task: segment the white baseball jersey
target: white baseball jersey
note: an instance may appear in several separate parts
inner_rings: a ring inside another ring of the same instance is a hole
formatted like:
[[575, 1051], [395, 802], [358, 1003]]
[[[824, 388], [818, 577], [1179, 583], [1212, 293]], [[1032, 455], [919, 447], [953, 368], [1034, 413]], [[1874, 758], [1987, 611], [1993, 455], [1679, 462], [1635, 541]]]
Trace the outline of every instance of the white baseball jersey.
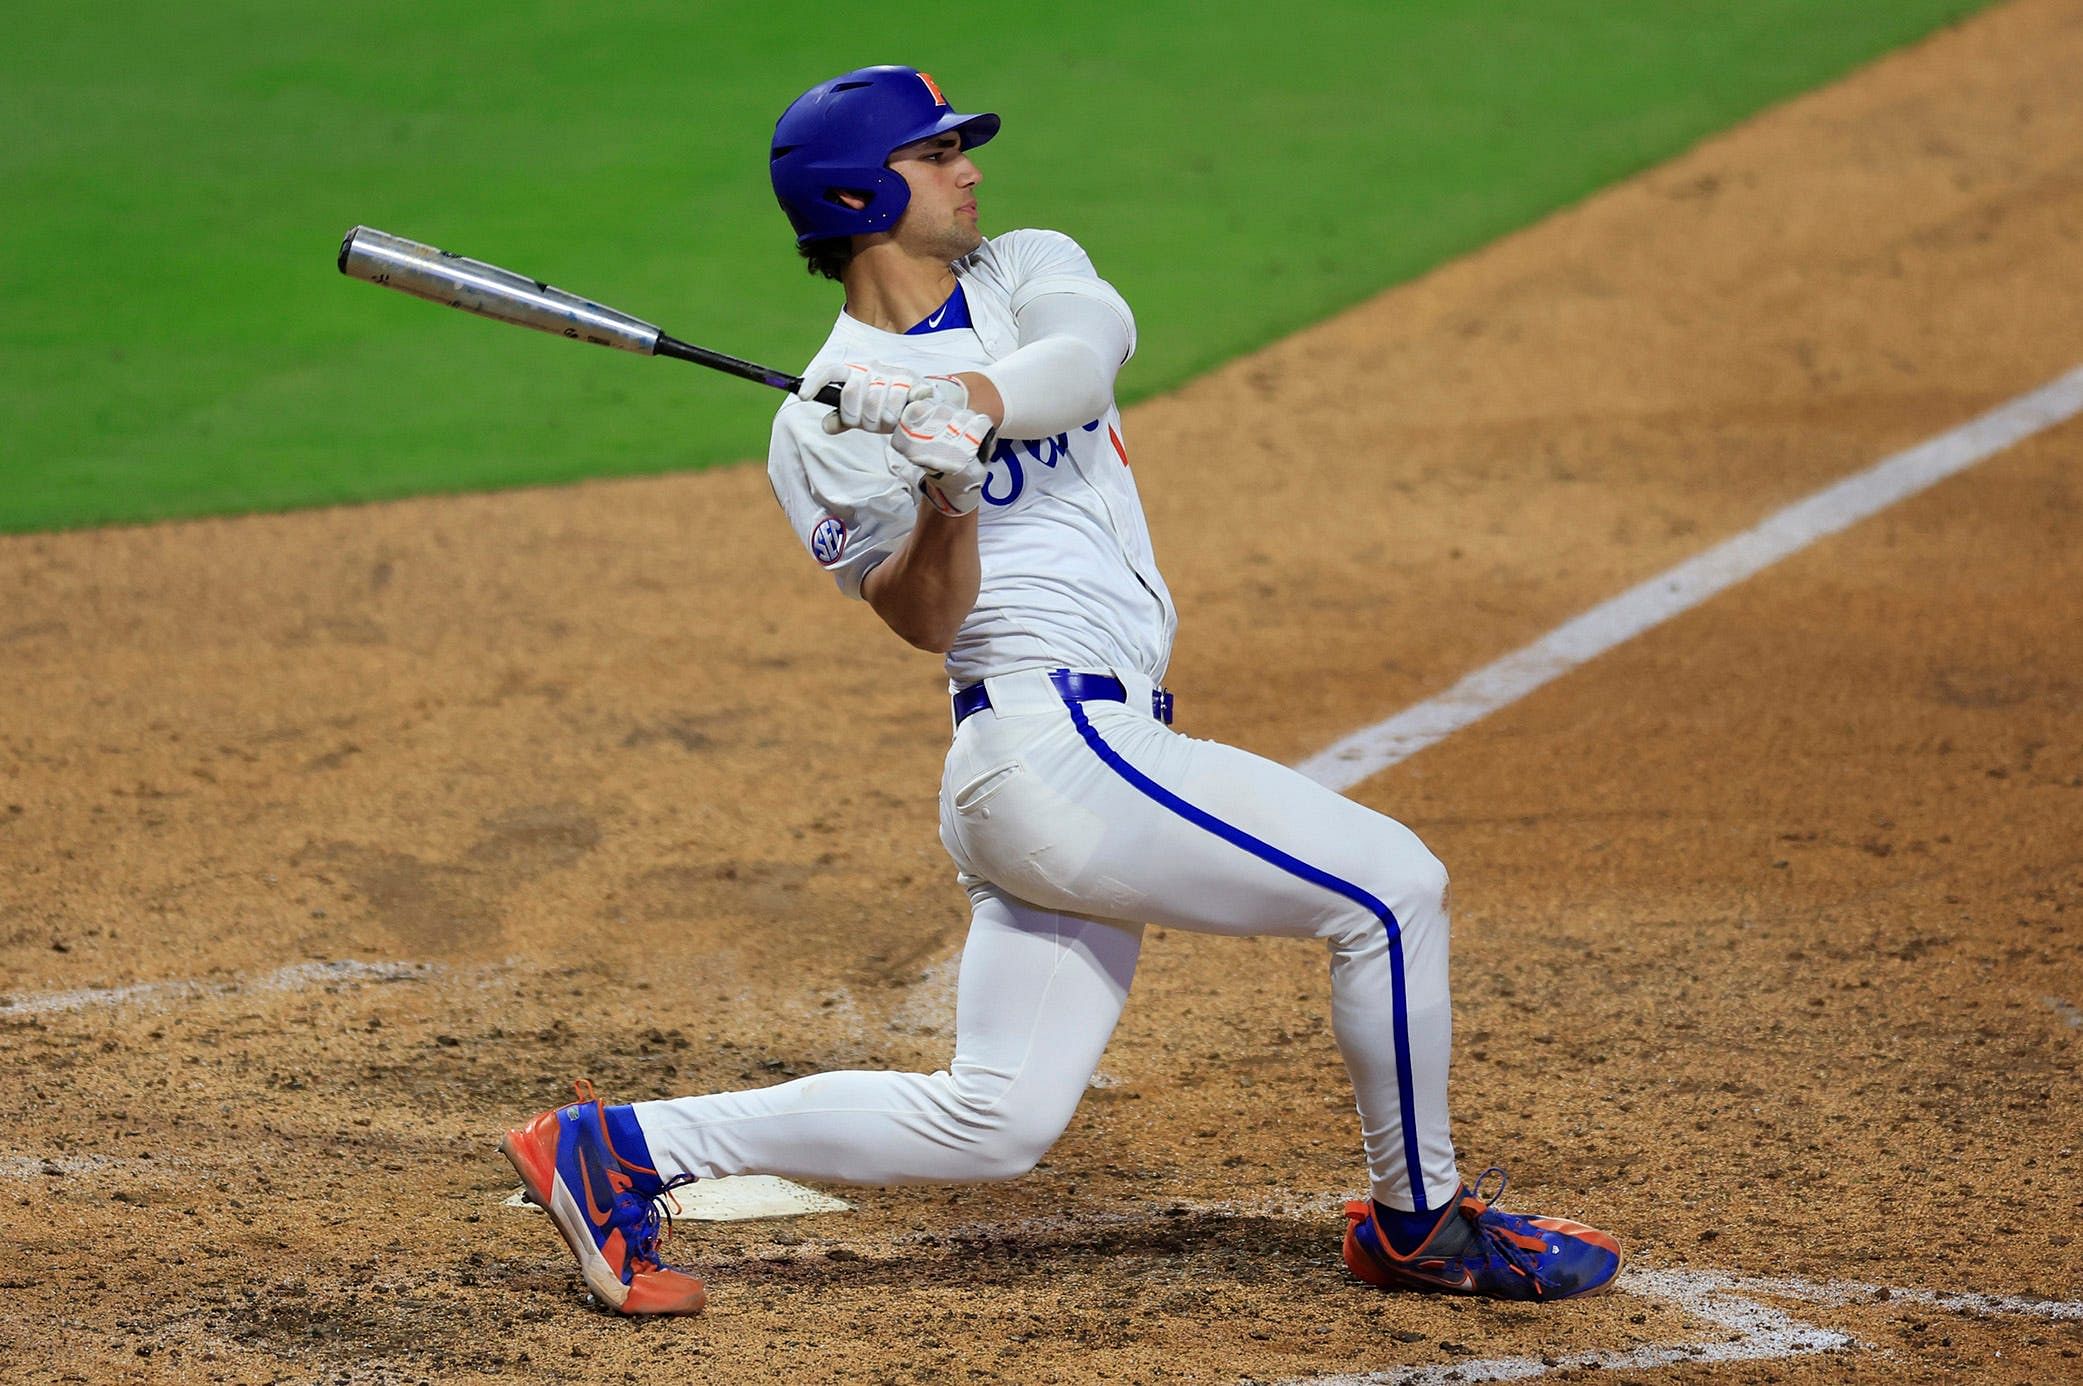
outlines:
[[[950, 681], [963, 685], [1010, 670], [1046, 666], [1137, 672], [1161, 682], [1176, 629], [1176, 611], [1158, 570], [1114, 404], [1102, 416], [1049, 438], [997, 440], [979, 515], [980, 592], [945, 661]], [[873, 328], [843, 313], [808, 369], [837, 358], [913, 364], [934, 375], [981, 369], [1018, 348], [1014, 315], [1045, 294], [1075, 293], [1106, 303], [1119, 313], [1134, 341], [1133, 315], [1074, 240], [1053, 231], [1021, 229], [992, 239], [953, 265], [959, 288], [940, 312], [902, 335]], [[807, 549], [849, 595], [859, 597], [866, 573], [901, 547], [917, 518], [918, 497], [890, 473], [888, 438], [859, 431], [830, 436], [821, 428], [829, 407], [790, 398], [777, 411], [770, 444], [769, 476], [778, 500]]]

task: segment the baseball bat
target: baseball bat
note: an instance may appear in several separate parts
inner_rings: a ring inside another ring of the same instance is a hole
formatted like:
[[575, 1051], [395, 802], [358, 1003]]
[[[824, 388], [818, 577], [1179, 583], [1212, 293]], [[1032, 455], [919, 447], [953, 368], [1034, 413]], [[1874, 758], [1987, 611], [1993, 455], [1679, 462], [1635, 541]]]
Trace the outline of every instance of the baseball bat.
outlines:
[[[524, 275], [365, 226], [355, 227], [343, 238], [337, 264], [343, 274], [492, 319], [642, 355], [656, 355], [689, 362], [792, 393], [801, 387], [803, 378], [673, 338], [648, 322]], [[817, 401], [837, 408], [841, 389], [834, 383], [819, 391]]]

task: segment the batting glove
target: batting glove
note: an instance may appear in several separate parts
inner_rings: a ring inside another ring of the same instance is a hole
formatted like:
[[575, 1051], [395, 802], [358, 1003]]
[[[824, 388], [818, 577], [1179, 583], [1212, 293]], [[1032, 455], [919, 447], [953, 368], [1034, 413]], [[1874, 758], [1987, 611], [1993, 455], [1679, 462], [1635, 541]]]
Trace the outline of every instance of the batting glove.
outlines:
[[833, 435], [852, 427], [879, 434], [893, 433], [905, 408], [913, 402], [932, 401], [966, 409], [968, 399], [967, 390], [959, 381], [945, 375], [926, 375], [914, 367], [882, 363], [837, 361], [804, 378], [797, 397], [811, 402], [828, 383], [841, 382], [841, 399], [837, 410], [823, 419], [824, 431]]
[[891, 440], [894, 453], [889, 466], [894, 476], [918, 491], [944, 515], [957, 516], [973, 513], [981, 502], [987, 471], [981, 455], [992, 429], [987, 415], [928, 399], [910, 403], [903, 411]]

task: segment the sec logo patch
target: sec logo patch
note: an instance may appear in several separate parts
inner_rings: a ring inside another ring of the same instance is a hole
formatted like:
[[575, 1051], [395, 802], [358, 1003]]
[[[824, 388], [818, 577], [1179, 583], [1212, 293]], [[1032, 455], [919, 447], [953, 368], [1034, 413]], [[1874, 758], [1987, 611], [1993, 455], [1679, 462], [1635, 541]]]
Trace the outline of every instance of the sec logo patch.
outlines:
[[822, 565], [829, 566], [837, 562], [842, 555], [846, 546], [848, 535], [844, 525], [836, 517], [826, 516], [812, 530], [810, 546], [814, 556]]

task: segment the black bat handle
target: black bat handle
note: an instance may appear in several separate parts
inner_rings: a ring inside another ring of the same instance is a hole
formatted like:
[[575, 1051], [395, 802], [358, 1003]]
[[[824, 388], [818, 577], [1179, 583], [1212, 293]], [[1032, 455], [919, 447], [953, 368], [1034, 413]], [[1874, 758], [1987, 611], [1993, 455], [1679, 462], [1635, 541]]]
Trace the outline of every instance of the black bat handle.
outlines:
[[[791, 393], [801, 388], [802, 377], [790, 375], [756, 363], [681, 341], [661, 332], [652, 353], [698, 364]], [[819, 402], [836, 408], [840, 401], [840, 387], [835, 383], [823, 388], [816, 397]]]
[[[660, 332], [652, 354], [696, 363], [791, 393], [800, 389], [804, 378], [786, 374], [758, 364], [684, 342]], [[836, 382], [823, 387], [815, 397], [818, 402], [836, 409], [841, 402], [841, 388]], [[987, 434], [979, 450], [979, 458], [989, 462], [996, 444], [998, 432], [994, 429]]]

